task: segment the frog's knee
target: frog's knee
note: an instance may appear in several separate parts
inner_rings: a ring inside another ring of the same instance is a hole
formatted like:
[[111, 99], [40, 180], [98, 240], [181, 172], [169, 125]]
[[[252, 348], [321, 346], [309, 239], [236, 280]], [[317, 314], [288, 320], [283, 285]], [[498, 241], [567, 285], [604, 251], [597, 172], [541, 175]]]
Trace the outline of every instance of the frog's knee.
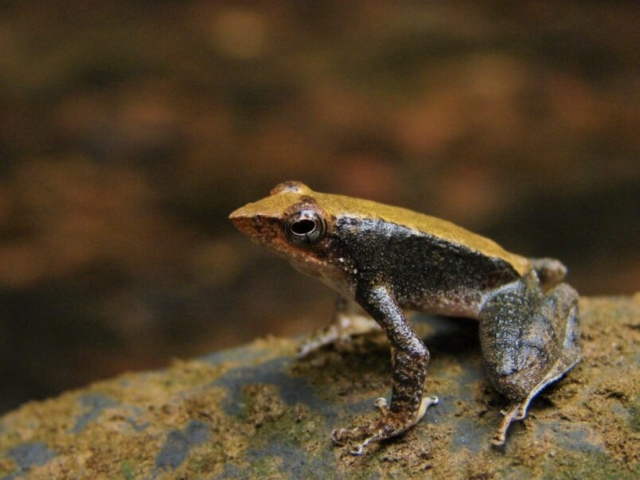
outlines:
[[558, 320], [558, 335], [564, 329], [563, 349], [566, 355], [578, 358], [580, 354], [579, 340], [581, 335], [579, 322], [578, 293], [568, 284], [562, 283], [548, 293], [545, 300], [552, 303], [555, 308], [555, 315]]
[[530, 260], [533, 270], [536, 272], [541, 284], [545, 289], [551, 287], [562, 281], [565, 277], [568, 271], [567, 267], [563, 263], [556, 259], [550, 258], [534, 258]]
[[547, 293], [547, 298], [551, 299], [566, 310], [570, 310], [572, 307], [577, 306], [579, 296], [576, 290], [567, 283], [561, 283], [553, 288], [552, 290]]

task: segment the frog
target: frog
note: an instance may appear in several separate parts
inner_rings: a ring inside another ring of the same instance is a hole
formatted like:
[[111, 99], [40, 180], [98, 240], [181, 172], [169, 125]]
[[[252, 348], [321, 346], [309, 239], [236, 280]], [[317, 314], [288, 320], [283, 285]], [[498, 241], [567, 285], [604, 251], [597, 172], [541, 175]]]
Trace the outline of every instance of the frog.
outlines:
[[[316, 192], [300, 181], [286, 181], [277, 185], [266, 198], [237, 209], [229, 217], [235, 227], [254, 241], [282, 256], [298, 271], [318, 279], [337, 292], [340, 300], [333, 326], [301, 346], [301, 355], [306, 356], [330, 343], [377, 328], [384, 330], [390, 347], [392, 389], [389, 403], [383, 396], [374, 402], [381, 412], [375, 421], [333, 430], [330, 437], [335, 445], [348, 447], [353, 455], [363, 455], [368, 446], [403, 434], [421, 420], [430, 406], [438, 403], [438, 397], [424, 394], [430, 353], [409, 320], [408, 312], [416, 311], [451, 317], [465, 317], [477, 320], [480, 348], [486, 374], [496, 390], [507, 398], [508, 406], [490, 442], [494, 447], [504, 447], [511, 422], [524, 419], [534, 397], [573, 368], [581, 359], [578, 294], [564, 279], [568, 271], [564, 263], [552, 258], [530, 258], [509, 252], [495, 242], [446, 220], [402, 208], [348, 196]], [[351, 305], [356, 305], [368, 315], [368, 321], [355, 314], [356, 321], [349, 323]]]

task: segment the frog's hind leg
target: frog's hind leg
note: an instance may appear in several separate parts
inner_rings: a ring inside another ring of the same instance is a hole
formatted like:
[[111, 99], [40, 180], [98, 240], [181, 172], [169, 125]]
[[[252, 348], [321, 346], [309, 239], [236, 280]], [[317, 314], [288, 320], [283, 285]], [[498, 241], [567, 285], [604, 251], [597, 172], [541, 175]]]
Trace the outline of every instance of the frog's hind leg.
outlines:
[[492, 439], [491, 443], [496, 446], [500, 446], [505, 443], [507, 430], [512, 422], [518, 420], [523, 420], [526, 416], [529, 405], [536, 395], [547, 386], [560, 378], [580, 361], [580, 351], [575, 351], [571, 347], [564, 359], [558, 362], [554, 367], [529, 393], [523, 401], [511, 403], [507, 411], [502, 412], [504, 416]]
[[542, 389], [559, 378], [579, 362], [580, 358], [577, 293], [568, 284], [560, 284], [545, 295], [540, 287], [535, 273], [531, 273], [521, 281], [493, 296], [483, 306], [480, 316], [480, 337], [488, 375], [498, 390], [510, 399], [511, 403], [492, 441], [495, 446], [504, 444], [508, 428], [513, 421], [523, 419], [532, 400]]
[[326, 327], [312, 333], [310, 337], [305, 340], [299, 348], [297, 354], [298, 358], [302, 358], [323, 347], [332, 344], [348, 344], [354, 336], [361, 335], [380, 330], [380, 326], [353, 301], [340, 297], [336, 303], [336, 309], [334, 319], [332, 323]]

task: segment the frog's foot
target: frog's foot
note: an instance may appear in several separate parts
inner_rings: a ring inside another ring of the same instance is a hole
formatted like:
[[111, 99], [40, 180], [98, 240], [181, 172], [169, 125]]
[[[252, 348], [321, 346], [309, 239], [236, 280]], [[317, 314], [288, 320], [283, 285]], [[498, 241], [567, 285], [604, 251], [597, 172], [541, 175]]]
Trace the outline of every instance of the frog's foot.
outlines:
[[521, 403], [511, 404], [510, 409], [501, 412], [504, 416], [498, 428], [491, 441], [492, 445], [497, 446], [501, 446], [505, 444], [507, 431], [511, 423], [515, 420], [521, 420], [525, 418], [526, 414], [526, 406]]
[[571, 369], [580, 361], [578, 295], [569, 285], [562, 283], [546, 293], [542, 291], [536, 274], [532, 272], [516, 283], [498, 292], [484, 304], [480, 313], [480, 339], [488, 375], [496, 388], [512, 402], [492, 440], [493, 445], [504, 445], [508, 428], [513, 421], [524, 419], [530, 403], [536, 395]]
[[[572, 329], [578, 329], [575, 321], [567, 323], [567, 331], [565, 335], [566, 343], [562, 356], [546, 374], [539, 383], [534, 386], [524, 399], [520, 402], [512, 403], [507, 411], [502, 412], [504, 416], [491, 442], [495, 446], [501, 446], [505, 443], [507, 430], [513, 421], [523, 420], [526, 417], [528, 408], [533, 398], [541, 392], [546, 387], [557, 380], [577, 364], [581, 358], [580, 351], [576, 342], [576, 337], [580, 333]], [[577, 308], [575, 307], [570, 311], [574, 321], [577, 316]]]
[[359, 335], [363, 335], [376, 330], [380, 330], [379, 326], [374, 320], [367, 316], [355, 314], [347, 314], [339, 312], [336, 316], [336, 320], [330, 325], [313, 333], [298, 349], [297, 357], [302, 358], [319, 349], [327, 345], [334, 344], [347, 344], [351, 342], [353, 337]]
[[396, 413], [390, 413], [386, 399], [382, 398], [376, 399], [375, 406], [381, 410], [383, 414], [383, 418], [368, 425], [347, 429], [337, 429], [333, 431], [331, 437], [334, 444], [342, 446], [348, 443], [351, 445], [350, 452], [352, 455], [359, 456], [363, 455], [366, 447], [371, 443], [387, 439], [401, 434], [419, 422], [426, 412], [428, 407], [438, 403], [438, 397], [424, 397], [415, 416], [407, 421], [406, 416], [402, 412]]

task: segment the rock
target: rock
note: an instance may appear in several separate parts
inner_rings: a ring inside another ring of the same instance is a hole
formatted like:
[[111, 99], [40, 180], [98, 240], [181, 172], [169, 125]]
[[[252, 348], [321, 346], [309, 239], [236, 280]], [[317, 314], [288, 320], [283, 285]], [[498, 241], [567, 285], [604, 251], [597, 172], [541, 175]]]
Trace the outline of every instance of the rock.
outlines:
[[541, 393], [533, 403], [526, 420], [513, 424], [504, 449], [491, 448], [490, 439], [507, 401], [493, 390], [483, 373], [475, 322], [424, 316], [416, 323], [432, 353], [426, 392], [440, 397], [440, 403], [430, 408], [422, 422], [401, 437], [369, 448], [363, 457], [355, 457], [330, 442], [331, 429], [378, 416], [372, 402], [379, 396], [389, 396], [390, 370], [388, 349], [382, 335], [371, 335], [357, 339], [349, 348], [326, 348], [304, 360], [295, 360], [296, 340], [271, 338], [191, 361], [179, 361], [165, 371], [129, 374], [45, 401], [28, 403], [0, 419], [0, 477], [6, 479], [29, 478], [114, 478], [133, 479], [178, 478], [277, 478], [408, 477], [420, 475], [436, 478], [640, 478], [640, 298], [581, 298], [584, 360], [565, 377]]

